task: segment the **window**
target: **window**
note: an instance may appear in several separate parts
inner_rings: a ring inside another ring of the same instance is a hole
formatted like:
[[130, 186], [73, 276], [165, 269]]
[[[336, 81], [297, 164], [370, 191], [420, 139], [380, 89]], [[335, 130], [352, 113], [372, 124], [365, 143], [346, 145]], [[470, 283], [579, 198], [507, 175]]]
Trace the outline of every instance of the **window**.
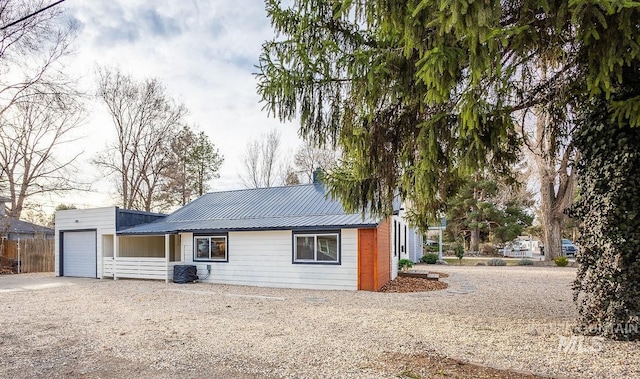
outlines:
[[227, 261], [227, 236], [198, 236], [194, 238], [194, 261]]
[[339, 244], [339, 233], [317, 233], [311, 234], [309, 233], [301, 234], [294, 234], [294, 263], [340, 263]]

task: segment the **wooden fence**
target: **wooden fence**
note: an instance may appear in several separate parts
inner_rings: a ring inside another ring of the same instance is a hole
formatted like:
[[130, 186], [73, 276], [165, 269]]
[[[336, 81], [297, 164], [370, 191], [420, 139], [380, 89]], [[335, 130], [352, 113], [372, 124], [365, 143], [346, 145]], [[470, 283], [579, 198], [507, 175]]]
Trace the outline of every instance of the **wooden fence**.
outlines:
[[[21, 273], [38, 272], [53, 272], [55, 263], [54, 245], [55, 243], [53, 239], [27, 239], [16, 241], [3, 239], [0, 243], [0, 270], [4, 270], [18, 272], [18, 264], [20, 264], [19, 268]], [[20, 256], [18, 259], [18, 252]]]

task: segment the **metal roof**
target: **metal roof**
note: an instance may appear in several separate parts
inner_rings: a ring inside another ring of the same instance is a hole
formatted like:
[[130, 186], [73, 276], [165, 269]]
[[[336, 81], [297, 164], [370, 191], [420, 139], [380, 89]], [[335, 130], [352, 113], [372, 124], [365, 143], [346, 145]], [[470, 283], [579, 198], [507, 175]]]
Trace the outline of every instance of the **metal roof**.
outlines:
[[162, 234], [195, 231], [268, 230], [327, 228], [352, 228], [376, 226], [380, 221], [367, 215], [346, 213], [339, 201], [331, 199], [322, 184], [311, 184], [307, 185], [264, 188], [208, 193], [164, 218], [152, 223], [136, 226], [117, 233], [123, 235]]

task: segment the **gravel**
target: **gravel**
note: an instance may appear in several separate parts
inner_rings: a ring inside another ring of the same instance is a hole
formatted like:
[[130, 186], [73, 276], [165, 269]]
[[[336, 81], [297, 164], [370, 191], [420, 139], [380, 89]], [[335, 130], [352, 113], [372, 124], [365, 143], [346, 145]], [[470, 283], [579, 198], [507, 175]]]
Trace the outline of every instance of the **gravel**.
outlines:
[[[571, 325], [576, 313], [571, 298], [571, 283], [575, 276], [575, 268], [438, 266], [438, 271], [449, 273], [447, 289], [421, 293], [383, 293], [278, 289], [197, 283], [180, 285], [155, 281], [74, 279], [68, 286], [41, 289], [0, 292], [0, 377], [24, 378], [41, 377], [86, 377], [197, 378], [201, 377], [276, 378], [330, 377], [339, 378], [387, 378], [399, 375], [398, 360], [422, 354], [444, 356], [498, 368], [511, 369], [550, 377], [603, 378], [640, 377], [640, 343], [572, 336]], [[419, 372], [419, 360], [403, 368]]]

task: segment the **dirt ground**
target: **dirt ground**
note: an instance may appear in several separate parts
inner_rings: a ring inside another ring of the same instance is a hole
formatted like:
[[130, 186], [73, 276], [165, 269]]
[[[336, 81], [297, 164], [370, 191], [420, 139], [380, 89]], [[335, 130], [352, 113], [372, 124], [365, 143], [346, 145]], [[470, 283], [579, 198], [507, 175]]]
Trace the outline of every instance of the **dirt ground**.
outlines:
[[540, 377], [601, 378], [640, 377], [640, 344], [602, 341], [592, 345], [577, 343], [564, 348], [569, 323], [575, 315], [570, 288], [576, 270], [570, 268], [498, 267], [447, 267], [438, 270], [448, 274], [447, 288], [427, 292], [383, 293], [281, 289], [207, 284], [201, 283], [182, 285], [154, 281], [73, 279], [29, 274], [0, 276], [0, 377], [5, 378], [315, 378], [536, 378]]

